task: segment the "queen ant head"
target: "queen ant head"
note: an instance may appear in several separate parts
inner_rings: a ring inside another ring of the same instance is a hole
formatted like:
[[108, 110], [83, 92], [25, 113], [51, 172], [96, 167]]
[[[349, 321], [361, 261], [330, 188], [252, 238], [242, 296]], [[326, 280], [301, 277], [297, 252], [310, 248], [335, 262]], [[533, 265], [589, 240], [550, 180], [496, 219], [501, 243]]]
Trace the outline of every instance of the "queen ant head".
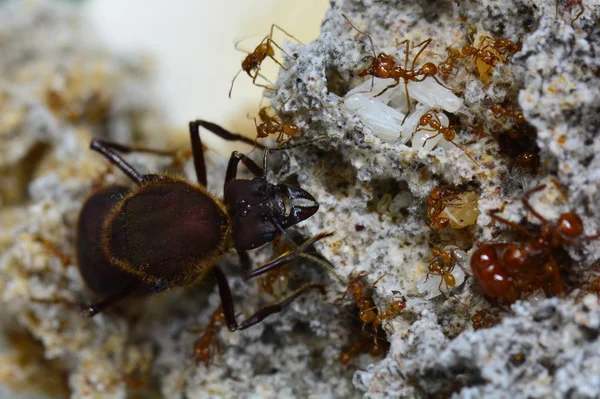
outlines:
[[263, 177], [258, 177], [251, 180], [244, 180], [240, 179], [230, 182], [227, 186], [225, 194], [225, 202], [229, 204], [233, 230], [233, 238], [236, 248], [243, 251], [256, 248], [275, 239], [286, 229], [309, 218], [318, 210], [319, 206], [314, 197], [300, 187], [284, 184], [270, 184]]

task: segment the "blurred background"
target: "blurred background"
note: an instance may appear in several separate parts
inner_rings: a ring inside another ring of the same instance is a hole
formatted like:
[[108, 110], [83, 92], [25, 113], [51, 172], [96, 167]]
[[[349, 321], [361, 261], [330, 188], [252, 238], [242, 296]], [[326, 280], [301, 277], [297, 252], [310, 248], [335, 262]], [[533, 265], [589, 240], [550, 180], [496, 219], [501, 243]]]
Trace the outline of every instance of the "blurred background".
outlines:
[[[175, 132], [170, 138], [172, 145], [187, 147], [188, 137], [186, 129], [188, 121], [199, 118], [215, 122], [233, 131], [247, 134], [253, 137], [255, 133], [254, 122], [248, 115], [256, 117], [263, 89], [252, 85], [251, 79], [243, 72], [239, 75], [230, 100], [228, 93], [234, 75], [239, 71], [241, 62], [246, 54], [236, 50], [233, 45], [241, 39], [240, 47], [251, 52], [268, 33], [272, 24], [276, 23], [303, 42], [308, 43], [318, 36], [321, 21], [328, 6], [327, 0], [257, 0], [249, 1], [227, 0], [216, 1], [198, 0], [179, 0], [175, 1], [157, 0], [89, 0], [81, 2], [85, 14], [108, 47], [119, 52], [144, 52], [151, 56], [154, 64], [156, 92], [169, 126]], [[272, 60], [265, 60], [262, 71], [272, 82], [276, 79], [278, 67]], [[207, 136], [205, 144], [214, 149], [219, 139]], [[286, 39], [285, 35], [276, 31], [273, 39], [280, 44]]]

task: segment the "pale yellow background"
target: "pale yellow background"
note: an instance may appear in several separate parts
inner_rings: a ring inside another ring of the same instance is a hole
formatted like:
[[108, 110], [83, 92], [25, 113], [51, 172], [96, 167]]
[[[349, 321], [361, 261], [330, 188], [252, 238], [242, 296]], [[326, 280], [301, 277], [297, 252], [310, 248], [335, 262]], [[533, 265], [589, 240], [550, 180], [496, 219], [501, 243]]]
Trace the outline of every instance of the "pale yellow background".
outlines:
[[[304, 42], [309, 42], [318, 36], [321, 21], [328, 6], [327, 0], [260, 0], [256, 1], [226, 0], [217, 1], [185, 0], [91, 0], [86, 4], [86, 12], [108, 46], [119, 51], [141, 51], [154, 55], [157, 73], [156, 90], [161, 100], [170, 126], [181, 131], [171, 141], [179, 145], [188, 146], [185, 129], [189, 120], [200, 118], [218, 123], [234, 131], [253, 135], [254, 123], [247, 115], [256, 115], [263, 90], [252, 86], [250, 78], [243, 73], [238, 76], [231, 101], [228, 96], [231, 80], [240, 67], [244, 54], [234, 49], [234, 42], [247, 38], [243, 43], [248, 50], [253, 50], [256, 45], [268, 32], [272, 23], [277, 23]], [[271, 78], [276, 76], [276, 68], [271, 61], [265, 61], [265, 73]], [[212, 148], [219, 147], [218, 139], [206, 135], [202, 137]], [[283, 40], [283, 36], [278, 32], [274, 39], [279, 42]]]

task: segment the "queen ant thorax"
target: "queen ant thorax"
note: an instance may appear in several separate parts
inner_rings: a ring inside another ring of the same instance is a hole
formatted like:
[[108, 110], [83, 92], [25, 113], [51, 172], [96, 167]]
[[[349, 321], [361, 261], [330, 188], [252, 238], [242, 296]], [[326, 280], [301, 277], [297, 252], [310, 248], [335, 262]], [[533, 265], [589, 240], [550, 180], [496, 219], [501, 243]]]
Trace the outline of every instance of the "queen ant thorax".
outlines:
[[[284, 54], [291, 59], [296, 59], [289, 54], [279, 45], [273, 40], [273, 35], [275, 28], [297, 42], [303, 44], [302, 42], [279, 26], [275, 24], [272, 24], [269, 34], [263, 38], [263, 39], [255, 49], [244, 58], [241, 65], [241, 69], [237, 72], [232, 81], [229, 93], [229, 98], [231, 98], [234, 83], [240, 72], [245, 71], [252, 80], [252, 83], [257, 86], [269, 90], [274, 90], [272, 87], [255, 82], [259, 76], [266, 81], [270, 82], [265, 76], [261, 74], [261, 69], [263, 61], [267, 58], [271, 59], [284, 70], [288, 70], [275, 56], [275, 48], [279, 49]], [[240, 51], [246, 52], [238, 47], [241, 41], [235, 44], [235, 48]]]
[[465, 153], [473, 163], [479, 167], [480, 166], [470, 154], [461, 146], [454, 141], [457, 134], [456, 129], [443, 125], [438, 115], [434, 111], [429, 111], [421, 116], [416, 130], [413, 133], [413, 137], [416, 132], [423, 130], [426, 131], [438, 132], [424, 140], [423, 147], [427, 141], [428, 141], [442, 135], [445, 140], [451, 143]]
[[402, 125], [412, 110], [411, 102], [408, 87], [408, 82], [421, 82], [430, 76], [440, 85], [447, 88], [436, 76], [438, 68], [433, 62], [426, 62], [417, 68], [417, 62], [420, 56], [431, 43], [433, 39], [429, 38], [416, 45], [412, 44], [412, 49], [420, 48], [410, 64], [409, 70], [409, 55], [411, 51], [411, 45], [408, 39], [400, 42], [396, 42], [397, 46], [405, 45], [405, 52], [404, 67], [398, 66], [393, 57], [385, 53], [376, 54], [374, 48], [374, 44], [370, 35], [360, 30], [348, 19], [346, 15], [342, 14], [344, 18], [354, 29], [368, 38], [371, 44], [373, 52], [373, 57], [370, 57], [370, 64], [366, 69], [359, 73], [360, 78], [369, 75], [381, 79], [392, 79], [397, 82], [386, 87], [379, 93], [373, 97], [381, 96], [388, 90], [398, 86], [403, 79], [407, 106], [407, 112]]
[[497, 215], [495, 211], [487, 213], [494, 220], [509, 226], [524, 237], [524, 241], [486, 243], [480, 243], [471, 258], [471, 266], [474, 275], [484, 295], [495, 301], [500, 301], [509, 304], [540, 289], [548, 296], [564, 295], [565, 290], [563, 276], [568, 271], [563, 263], [565, 259], [564, 247], [577, 245], [582, 242], [600, 238], [600, 231], [591, 236], [584, 236], [584, 227], [580, 216], [573, 211], [562, 213], [555, 223], [550, 222], [531, 206], [528, 199], [535, 193], [544, 190], [547, 185], [540, 185], [526, 192], [521, 198], [524, 208], [541, 222], [541, 227], [537, 233]]

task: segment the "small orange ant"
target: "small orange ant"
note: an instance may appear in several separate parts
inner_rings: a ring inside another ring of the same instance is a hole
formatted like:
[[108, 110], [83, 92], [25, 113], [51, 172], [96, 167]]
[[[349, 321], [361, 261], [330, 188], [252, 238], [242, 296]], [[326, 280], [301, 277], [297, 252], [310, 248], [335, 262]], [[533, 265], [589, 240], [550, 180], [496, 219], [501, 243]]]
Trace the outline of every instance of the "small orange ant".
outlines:
[[492, 43], [487, 45], [491, 47], [501, 55], [506, 57], [507, 62], [513, 54], [521, 50], [521, 43], [515, 43], [510, 40], [506, 38], [493, 39], [489, 36], [485, 36], [482, 38], [482, 42], [487, 41]]
[[[423, 147], [427, 141], [439, 136], [439, 135], [443, 135], [444, 139], [460, 149], [470, 158], [475, 165], [480, 166], [475, 160], [463, 147], [458, 144], [454, 142], [454, 140], [457, 134], [455, 129], [448, 127], [444, 126], [441, 122], [438, 116], [432, 111], [429, 111], [420, 117], [419, 123], [413, 135], [417, 132], [422, 130], [438, 132], [438, 133], [428, 138], [423, 142]], [[431, 129], [426, 128], [428, 125]]]
[[456, 280], [452, 272], [455, 266], [456, 262], [452, 253], [440, 248], [434, 247], [430, 249], [434, 258], [428, 267], [428, 272], [427, 276], [432, 275], [439, 275], [441, 278], [438, 290], [445, 296], [441, 288], [444, 282], [449, 290], [456, 285]]
[[448, 57], [438, 65], [439, 74], [444, 80], [448, 80], [449, 76], [453, 72], [455, 68], [455, 64], [460, 58], [464, 58], [459, 50], [452, 48], [448, 48]]
[[[259, 76], [268, 82], [269, 81], [265, 76], [260, 73], [262, 62], [267, 58], [271, 59], [284, 70], [287, 70], [281, 62], [275, 58], [275, 51], [274, 46], [285, 54], [289, 59], [295, 59], [273, 40], [273, 35], [275, 27], [289, 37], [302, 44], [302, 42], [279, 26], [275, 24], [272, 24], [269, 34], [265, 36], [253, 52], [249, 53], [242, 62], [241, 69], [237, 72], [232, 81], [229, 93], [229, 98], [231, 98], [234, 83], [240, 72], [245, 71], [252, 79], [252, 83], [258, 87], [262, 87], [268, 90], [274, 90], [272, 87], [255, 82]], [[246, 52], [238, 47], [240, 42], [236, 42], [235, 47], [238, 51]]]
[[374, 97], [382, 96], [388, 90], [396, 87], [400, 84], [400, 80], [404, 80], [405, 93], [407, 104], [407, 112], [402, 123], [402, 125], [412, 110], [408, 86], [409, 81], [420, 82], [431, 76], [439, 84], [446, 87], [436, 76], [438, 69], [434, 63], [430, 62], [426, 62], [417, 69], [417, 60], [433, 40], [430, 38], [416, 45], [412, 45], [413, 49], [419, 48], [419, 50], [413, 59], [409, 70], [409, 56], [411, 48], [409, 39], [401, 42], [396, 42], [397, 46], [405, 45], [405, 57], [404, 68], [398, 65], [394, 59], [389, 55], [384, 53], [375, 56], [373, 41], [370, 35], [360, 30], [348, 19], [346, 15], [342, 14], [351, 27], [368, 38], [371, 43], [374, 56], [370, 58], [371, 63], [366, 69], [359, 73], [360, 78], [369, 75], [382, 79], [394, 79], [396, 83], [389, 85]]
[[293, 123], [286, 123], [278, 119], [278, 117], [269, 115], [268, 111], [269, 107], [262, 107], [259, 111], [260, 124], [255, 123], [257, 134], [256, 138], [259, 139], [269, 137], [267, 136], [278, 134], [276, 141], [278, 144], [282, 144], [287, 141], [283, 139], [285, 135], [289, 138], [296, 137], [301, 132], [301, 128], [297, 125]]
[[465, 67], [465, 69], [472, 63], [478, 60], [482, 62], [488, 66], [483, 72], [478, 66], [477, 69], [481, 77], [482, 76], [487, 75], [492, 67], [494, 67], [499, 60], [498, 56], [488, 49], [492, 45], [485, 45], [486, 37], [482, 37], [478, 47], [474, 47], [473, 45], [469, 44], [464, 45], [461, 50], [461, 54], [466, 58], [471, 56], [471, 59]]
[[203, 335], [194, 343], [194, 358], [198, 364], [201, 360], [207, 367], [216, 351], [219, 351], [219, 346], [217, 334], [219, 329], [224, 324], [224, 315], [222, 306], [219, 306], [212, 315]]
[[498, 104], [493, 104], [489, 109], [497, 119], [502, 116], [507, 117], [514, 119], [517, 124], [521, 125], [527, 123], [522, 113], [518, 110], [510, 109], [505, 108]]
[[471, 318], [473, 329], [475, 330], [491, 328], [500, 322], [499, 310], [491, 308], [485, 308], [487, 309], [482, 309], [476, 312]]

